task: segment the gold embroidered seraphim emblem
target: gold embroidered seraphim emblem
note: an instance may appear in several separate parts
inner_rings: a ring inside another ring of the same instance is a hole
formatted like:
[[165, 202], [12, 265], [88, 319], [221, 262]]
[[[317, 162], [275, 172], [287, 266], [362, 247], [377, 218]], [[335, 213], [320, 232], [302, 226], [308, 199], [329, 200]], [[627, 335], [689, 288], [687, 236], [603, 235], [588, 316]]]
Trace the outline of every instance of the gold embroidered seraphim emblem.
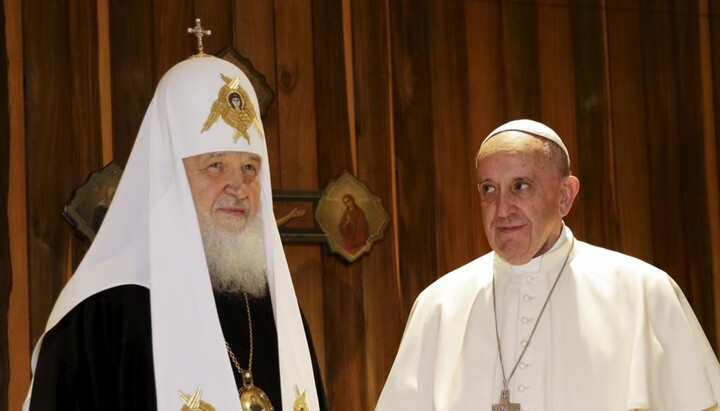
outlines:
[[305, 401], [305, 395], [306, 393], [304, 389], [302, 392], [297, 388], [299, 387], [295, 386], [295, 388], [296, 398], [294, 402], [293, 411], [310, 411], [310, 410]]
[[180, 397], [185, 404], [181, 409], [181, 411], [215, 411], [215, 408], [209, 404], [201, 400], [202, 390], [199, 386], [192, 395], [180, 391]]
[[203, 126], [202, 132], [209, 130], [212, 125], [221, 117], [229, 125], [235, 129], [233, 140], [236, 143], [241, 134], [250, 144], [250, 138], [248, 130], [253, 123], [262, 137], [262, 127], [257, 117], [255, 108], [248, 94], [239, 84], [240, 77], [230, 78], [222, 74], [220, 74], [225, 84], [221, 88], [219, 92], [218, 99], [214, 102], [209, 115]]

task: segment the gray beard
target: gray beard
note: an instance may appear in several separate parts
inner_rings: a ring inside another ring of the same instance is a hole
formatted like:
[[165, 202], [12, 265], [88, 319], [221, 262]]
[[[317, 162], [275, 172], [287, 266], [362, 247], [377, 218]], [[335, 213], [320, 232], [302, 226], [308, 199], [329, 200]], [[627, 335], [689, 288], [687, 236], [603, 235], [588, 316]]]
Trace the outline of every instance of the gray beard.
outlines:
[[213, 289], [218, 292], [232, 294], [240, 294], [245, 293], [255, 297], [264, 297], [267, 293], [267, 279], [265, 269], [265, 252], [263, 239], [262, 222], [260, 216], [253, 216], [247, 220], [243, 228], [239, 231], [228, 231], [217, 227], [211, 223], [201, 223], [201, 230], [206, 259]]

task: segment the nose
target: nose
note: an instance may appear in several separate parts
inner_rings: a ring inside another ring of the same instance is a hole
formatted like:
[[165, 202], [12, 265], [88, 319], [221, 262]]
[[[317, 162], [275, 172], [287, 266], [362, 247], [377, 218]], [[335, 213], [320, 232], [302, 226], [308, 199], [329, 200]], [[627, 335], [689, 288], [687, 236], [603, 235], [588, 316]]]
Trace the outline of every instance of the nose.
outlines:
[[248, 186], [249, 182], [245, 177], [241, 169], [240, 171], [227, 173], [227, 180], [226, 180], [223, 192], [234, 197], [238, 199], [243, 199], [249, 196], [249, 190]]
[[501, 191], [497, 197], [497, 216], [503, 218], [507, 217], [511, 215], [515, 212], [516, 208], [512, 196], [511, 198], [512, 194], [505, 190], [501, 190]]

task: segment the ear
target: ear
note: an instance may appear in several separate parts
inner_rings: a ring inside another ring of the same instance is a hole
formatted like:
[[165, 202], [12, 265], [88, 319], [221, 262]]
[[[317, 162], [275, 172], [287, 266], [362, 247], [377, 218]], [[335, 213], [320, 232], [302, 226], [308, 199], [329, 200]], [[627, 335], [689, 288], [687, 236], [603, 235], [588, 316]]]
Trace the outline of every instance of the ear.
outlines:
[[560, 196], [558, 206], [558, 211], [561, 217], [565, 217], [571, 209], [574, 200], [579, 191], [580, 185], [579, 180], [575, 176], [572, 175], [565, 177], [564, 176], [561, 186]]

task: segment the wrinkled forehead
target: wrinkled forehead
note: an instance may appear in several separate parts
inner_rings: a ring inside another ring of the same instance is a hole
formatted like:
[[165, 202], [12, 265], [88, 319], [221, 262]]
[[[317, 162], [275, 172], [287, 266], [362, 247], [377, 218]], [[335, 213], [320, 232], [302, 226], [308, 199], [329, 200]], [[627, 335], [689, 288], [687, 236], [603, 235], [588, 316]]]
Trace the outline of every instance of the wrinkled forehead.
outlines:
[[[257, 98], [250, 82], [241, 70], [227, 61], [212, 57], [206, 57], [187, 60], [178, 64], [168, 71], [159, 84], [155, 98], [159, 106], [160, 120], [164, 125], [173, 147], [176, 156], [183, 158], [222, 152], [233, 152], [252, 153], [262, 159], [266, 158], [267, 154]], [[241, 100], [239, 109], [232, 101], [237, 98]]]

